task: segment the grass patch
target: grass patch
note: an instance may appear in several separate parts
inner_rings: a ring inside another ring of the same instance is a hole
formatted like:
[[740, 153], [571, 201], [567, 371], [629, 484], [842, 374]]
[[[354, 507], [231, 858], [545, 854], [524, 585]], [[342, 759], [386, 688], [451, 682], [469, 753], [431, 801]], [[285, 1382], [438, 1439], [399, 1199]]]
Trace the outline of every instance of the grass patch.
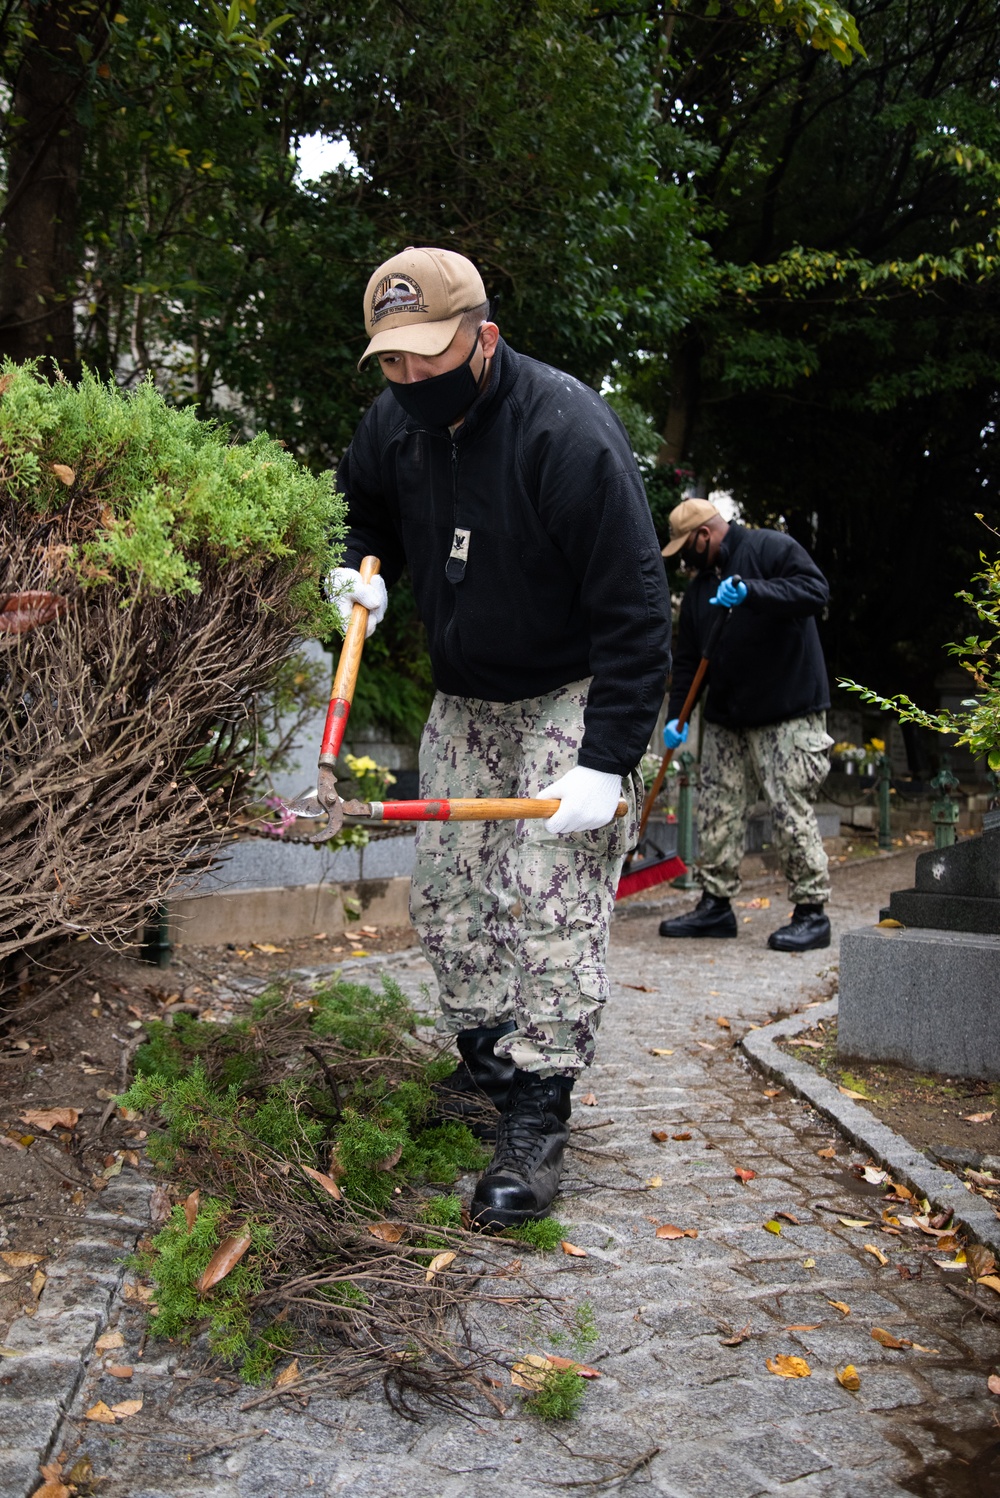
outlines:
[[531, 1412], [544, 1421], [559, 1421], [574, 1419], [579, 1411], [585, 1393], [585, 1380], [572, 1369], [551, 1369], [545, 1373], [536, 1390], [525, 1394], [525, 1402]]
[[566, 1236], [567, 1228], [554, 1219], [548, 1218], [537, 1221], [528, 1222], [518, 1227], [505, 1228], [499, 1237], [520, 1243], [542, 1252], [551, 1252], [558, 1248]]

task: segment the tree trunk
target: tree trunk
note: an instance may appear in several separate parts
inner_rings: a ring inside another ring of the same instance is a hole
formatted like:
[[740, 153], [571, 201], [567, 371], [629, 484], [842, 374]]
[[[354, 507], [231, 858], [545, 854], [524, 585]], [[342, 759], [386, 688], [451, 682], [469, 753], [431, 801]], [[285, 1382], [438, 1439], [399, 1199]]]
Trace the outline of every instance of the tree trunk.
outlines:
[[86, 135], [78, 117], [77, 103], [88, 77], [74, 34], [88, 30], [95, 41], [105, 25], [102, 5], [74, 8], [53, 0], [37, 6], [33, 22], [37, 40], [27, 44], [17, 75], [10, 114], [18, 122], [10, 133], [7, 169], [8, 195], [0, 217], [5, 244], [0, 272], [0, 354], [19, 361], [35, 357], [50, 357], [65, 374], [76, 373], [76, 349], [72, 282], [77, 268], [77, 234], [80, 174]]
[[679, 466], [688, 454], [699, 402], [701, 344], [697, 333], [691, 331], [679, 342], [670, 361], [671, 383], [668, 413], [656, 462], [660, 465]]

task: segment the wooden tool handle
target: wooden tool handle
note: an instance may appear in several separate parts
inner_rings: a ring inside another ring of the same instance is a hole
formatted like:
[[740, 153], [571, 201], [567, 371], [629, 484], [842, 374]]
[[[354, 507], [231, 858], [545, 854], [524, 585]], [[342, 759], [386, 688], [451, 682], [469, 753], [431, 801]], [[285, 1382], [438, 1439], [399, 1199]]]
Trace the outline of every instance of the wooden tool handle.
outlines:
[[[557, 798], [468, 798], [458, 799], [372, 802], [372, 820], [395, 821], [463, 821], [545, 819], [554, 815], [562, 802]], [[620, 799], [615, 814], [616, 818], [623, 817], [628, 810], [626, 800]]]
[[[366, 634], [369, 610], [355, 602], [344, 638], [331, 694], [332, 698], [341, 699], [351, 703], [355, 688]], [[373, 556], [367, 556], [362, 560], [359, 571], [363, 582], [368, 584], [380, 572], [380, 560]]]
[[[365, 641], [369, 611], [355, 602], [341, 649], [330, 698], [319, 758], [319, 766], [331, 768], [334, 764], [342, 746]], [[363, 558], [359, 571], [363, 582], [368, 583], [380, 572], [380, 560], [373, 556]]]

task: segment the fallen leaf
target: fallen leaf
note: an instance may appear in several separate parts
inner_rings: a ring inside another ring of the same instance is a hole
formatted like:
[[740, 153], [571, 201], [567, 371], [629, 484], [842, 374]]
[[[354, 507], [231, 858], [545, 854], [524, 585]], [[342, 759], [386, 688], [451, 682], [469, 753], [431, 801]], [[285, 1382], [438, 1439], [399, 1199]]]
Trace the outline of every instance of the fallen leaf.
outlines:
[[71, 1498], [71, 1492], [75, 1492], [75, 1487], [73, 1491], [56, 1477], [47, 1480], [33, 1492], [30, 1498]]
[[856, 1369], [853, 1364], [848, 1364], [841, 1370], [835, 1370], [835, 1376], [839, 1384], [850, 1392], [855, 1392], [860, 1389], [861, 1381]]
[[913, 1350], [932, 1355], [940, 1355], [940, 1350], [926, 1347], [918, 1343], [914, 1342], [910, 1344]]
[[31, 1281], [30, 1290], [32, 1297], [37, 1301], [47, 1281], [47, 1277], [41, 1269], [36, 1269]]
[[764, 1229], [769, 1232], [776, 1235], [780, 1235], [782, 1230], [780, 1223], [773, 1219], [772, 1219], [763, 1224]]
[[700, 1047], [712, 1051], [713, 1051], [717, 1048], [714, 1044], [698, 1040], [695, 1043]]
[[889, 929], [905, 929], [904, 924], [895, 919], [887, 916], [876, 923], [878, 927]]
[[511, 1371], [511, 1384], [532, 1391], [538, 1391], [542, 1386], [546, 1376], [553, 1366], [548, 1359], [536, 1354], [529, 1354], [522, 1360], [513, 1365]]
[[302, 1171], [319, 1184], [331, 1197], [338, 1201], [343, 1200], [343, 1195], [339, 1187], [331, 1177], [311, 1167], [302, 1165]]
[[966, 1257], [973, 1277], [977, 1279], [990, 1275], [996, 1267], [995, 1255], [984, 1245], [976, 1243], [969, 1246], [966, 1250]]
[[100, 1401], [85, 1412], [85, 1419], [92, 1420], [100, 1423], [115, 1424], [115, 1416], [111, 1410], [104, 1401]]
[[819, 1157], [827, 1159], [832, 1159], [836, 1157], [836, 1151], [834, 1147], [830, 1146], [825, 1148], [821, 1149], [816, 1152]]
[[403, 1146], [400, 1145], [383, 1159], [377, 1162], [376, 1168], [384, 1172], [390, 1171], [398, 1164], [403, 1152]]
[[747, 1322], [741, 1330], [730, 1337], [725, 1339], [720, 1339], [720, 1345], [727, 1346], [736, 1346], [740, 1345], [750, 1337], [750, 1322]]
[[581, 1377], [587, 1379], [601, 1378], [601, 1372], [595, 1368], [575, 1362], [574, 1360], [552, 1354], [547, 1354], [547, 1361], [552, 1367], [562, 1370], [568, 1369], [574, 1371]]
[[24, 1356], [24, 1352], [4, 1346], [0, 1345], [0, 1357], [7, 1358], [14, 1358]]
[[805, 1259], [802, 1266], [808, 1269], [812, 1269], [816, 1267], [816, 1263], [815, 1259], [810, 1257]]
[[876, 1246], [871, 1244], [865, 1244], [864, 1251], [868, 1252], [875, 1257], [882, 1266], [886, 1265], [889, 1261], [887, 1256]]
[[113, 1414], [121, 1418], [127, 1418], [136, 1414], [142, 1409], [143, 1403], [142, 1397], [138, 1398], [122, 1401], [111, 1406]]
[[[994, 1115], [995, 1110], [989, 1110], [991, 1111], [967, 1115], [961, 1115], [963, 1120], [972, 1123], [986, 1123], [990, 1122]], [[25, 1119], [26, 1123], [32, 1120]]]
[[679, 1132], [681, 1133], [676, 1133], [671, 1136], [674, 1141], [682, 1142], [691, 1140], [693, 1136], [690, 1132]]
[[863, 1177], [868, 1183], [877, 1185], [882, 1184], [888, 1180], [888, 1173], [875, 1167], [867, 1166], [863, 1170]]
[[888, 1349], [896, 1350], [911, 1347], [912, 1343], [907, 1339], [900, 1339], [892, 1333], [880, 1327], [874, 1327], [870, 1334], [872, 1339]]
[[779, 1376], [789, 1378], [799, 1378], [811, 1376], [811, 1370], [803, 1358], [796, 1356], [784, 1354], [778, 1354], [775, 1358], [766, 1360], [766, 1366], [770, 1372]]
[[265, 954], [285, 954], [288, 950], [271, 943], [261, 943], [255, 942], [251, 944], [254, 949]]
[[869, 1219], [863, 1219], [842, 1217], [838, 1217], [838, 1221], [843, 1225], [853, 1228], [862, 1228], [868, 1226], [873, 1225], [873, 1220]]
[[738, 1167], [734, 1169], [734, 1177], [742, 1182], [741, 1183], [745, 1184], [751, 1180], [756, 1178], [756, 1172], [749, 1169]]
[[825, 1043], [809, 1039], [792, 1039], [789, 1043], [796, 1047], [801, 1047], [817, 1049], [823, 1049]]
[[80, 1109], [66, 1106], [43, 1110], [28, 1110], [19, 1116], [23, 1123], [47, 1131], [56, 1127], [74, 1129], [80, 1116]]
[[186, 1198], [183, 1205], [183, 1209], [188, 1232], [192, 1231], [198, 1214], [200, 1199], [200, 1189], [195, 1189]]
[[721, 1016], [716, 1019], [716, 1023], [720, 1028], [728, 1030], [732, 1028], [730, 1022], [725, 1016]]
[[592, 1107], [597, 1106], [598, 1102], [596, 1095], [592, 1092], [588, 1092], [581, 1097], [579, 1101], [582, 1106]]
[[656, 1189], [662, 1186], [662, 1177], [657, 1175], [648, 1178], [646, 1184], [651, 1189]]
[[649, 1053], [655, 1056], [672, 1056], [674, 1053], [674, 1049], [652, 1048]]
[[818, 1329], [823, 1323], [817, 1323], [813, 1324], [791, 1324], [784, 1327], [784, 1331], [795, 1331], [806, 1332]]
[[134, 1372], [134, 1367], [130, 1365], [109, 1364], [104, 1367], [104, 1372], [111, 1376], [122, 1379], [131, 1378]]
[[218, 1247], [196, 1284], [195, 1289], [199, 1295], [203, 1295], [210, 1289], [228, 1275], [239, 1262], [251, 1246], [251, 1239], [249, 1235], [227, 1237]]
[[853, 1090], [841, 1084], [838, 1089], [840, 1093], [852, 1099], [870, 1101], [866, 1094]]
[[405, 1229], [404, 1225], [386, 1222], [376, 1224], [370, 1224], [367, 1229], [370, 1234], [380, 1240], [389, 1243], [398, 1243], [404, 1235]]
[[154, 1303], [156, 1291], [152, 1285], [130, 1282], [123, 1285], [121, 1292], [123, 1299], [143, 1305], [150, 1305]]
[[994, 1394], [1000, 1396], [1000, 1375], [993, 1374], [988, 1377], [987, 1384], [988, 1390]]
[[623, 983], [619, 985], [636, 991], [647, 993], [656, 993], [658, 990], [643, 984], [635, 984]]
[[669, 1134], [667, 1131], [657, 1130], [653, 1130], [651, 1133], [651, 1138], [657, 1142], [666, 1142], [669, 1138]]
[[44, 1258], [43, 1254], [25, 1251], [3, 1251], [0, 1256], [11, 1268], [24, 1268], [31, 1267], [37, 1264]]
[[102, 1353], [125, 1346], [125, 1340], [123, 1334], [118, 1330], [105, 1332], [95, 1341], [95, 1351]]
[[70, 486], [75, 482], [76, 476], [75, 470], [70, 466], [60, 463], [52, 463], [50, 466], [53, 473], [66, 487]]
[[425, 1272], [425, 1282], [431, 1282], [436, 1274], [447, 1268], [456, 1259], [456, 1253], [452, 1251], [443, 1251], [433, 1257]]
[[954, 1260], [944, 1260], [934, 1259], [933, 1262], [943, 1270], [949, 1271], [958, 1270], [964, 1270], [966, 1266], [965, 1255], [963, 1253], [956, 1256]]
[[1000, 1277], [991, 1274], [980, 1278], [975, 1281], [978, 1284], [986, 1285], [1000, 1295]]
[[296, 1358], [281, 1371], [275, 1380], [274, 1388], [281, 1388], [286, 1386], [291, 1383], [298, 1381], [300, 1374], [298, 1359]]
[[677, 1239], [685, 1237], [694, 1239], [698, 1237], [698, 1230], [692, 1228], [682, 1229], [673, 1224], [662, 1224], [656, 1228], [656, 1237], [663, 1239]]
[[938, 1250], [944, 1252], [955, 1252], [961, 1245], [961, 1239], [952, 1232], [946, 1235], [939, 1237], [937, 1245]]
[[587, 1251], [563, 1239], [561, 1243], [562, 1251], [567, 1255], [573, 1257], [589, 1257]]
[[799, 1225], [799, 1219], [790, 1212], [782, 1211], [775, 1212], [775, 1217], [783, 1219], [794, 1225]]

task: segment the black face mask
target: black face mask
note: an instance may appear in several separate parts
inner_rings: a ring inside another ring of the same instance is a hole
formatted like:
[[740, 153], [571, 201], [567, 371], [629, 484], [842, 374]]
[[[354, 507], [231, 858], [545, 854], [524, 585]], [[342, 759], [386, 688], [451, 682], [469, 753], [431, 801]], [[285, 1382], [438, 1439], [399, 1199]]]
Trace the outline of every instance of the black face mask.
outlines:
[[478, 381], [471, 371], [471, 362], [479, 343], [480, 329], [468, 356], [462, 364], [439, 375], [412, 383], [389, 381], [389, 387], [397, 401], [408, 414], [423, 425], [441, 429], [453, 425], [465, 415], [478, 395], [482, 374]]
[[699, 572], [707, 570], [709, 566], [709, 558], [710, 542], [706, 540], [704, 546], [700, 551], [689, 545], [682, 548], [680, 554], [680, 558], [684, 565], [693, 570]]

